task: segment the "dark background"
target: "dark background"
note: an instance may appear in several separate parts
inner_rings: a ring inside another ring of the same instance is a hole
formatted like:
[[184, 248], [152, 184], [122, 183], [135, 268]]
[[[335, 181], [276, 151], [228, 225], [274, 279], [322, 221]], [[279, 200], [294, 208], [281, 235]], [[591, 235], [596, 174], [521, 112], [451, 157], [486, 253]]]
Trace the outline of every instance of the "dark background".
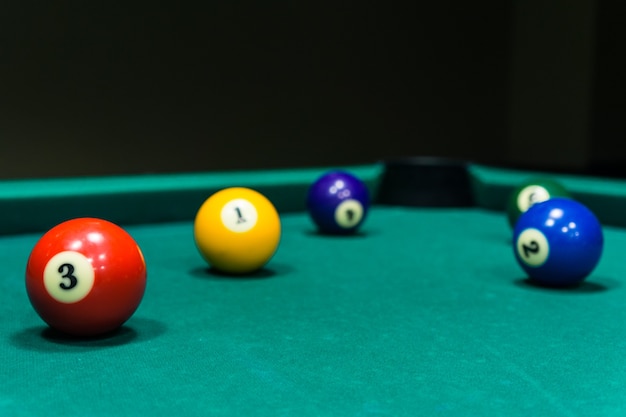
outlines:
[[509, 166], [619, 175], [626, 159], [625, 82], [626, 2], [598, 0], [519, 1], [357, 2], [228, 1], [218, 2], [79, 2], [16, 1], [0, 4], [0, 178], [256, 169], [369, 163], [400, 156], [435, 155]]

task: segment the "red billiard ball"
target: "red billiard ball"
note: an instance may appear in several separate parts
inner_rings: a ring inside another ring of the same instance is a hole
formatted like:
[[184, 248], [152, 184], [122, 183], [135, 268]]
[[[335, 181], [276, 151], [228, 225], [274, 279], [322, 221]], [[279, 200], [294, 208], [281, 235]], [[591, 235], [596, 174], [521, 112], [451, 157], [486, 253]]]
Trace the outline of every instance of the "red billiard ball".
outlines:
[[95, 218], [78, 218], [63, 222], [46, 232], [35, 245], [28, 259], [26, 271], [26, 288], [31, 304], [40, 317], [51, 327], [67, 334], [78, 336], [91, 336], [103, 334], [117, 329], [133, 315], [142, 300], [146, 285], [147, 272], [143, 255], [135, 240], [122, 228], [108, 221]]

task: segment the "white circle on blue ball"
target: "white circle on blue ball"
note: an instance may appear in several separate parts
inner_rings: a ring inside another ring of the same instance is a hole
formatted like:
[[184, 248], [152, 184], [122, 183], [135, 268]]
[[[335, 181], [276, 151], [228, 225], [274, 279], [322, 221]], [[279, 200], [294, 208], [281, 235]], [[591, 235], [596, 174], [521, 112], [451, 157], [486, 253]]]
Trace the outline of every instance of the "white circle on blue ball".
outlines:
[[517, 254], [518, 254], [520, 260], [530, 267], [538, 267], [544, 264], [548, 259], [550, 252], [550, 246], [547, 238], [540, 230], [533, 228], [528, 228], [521, 232], [518, 237], [516, 243]]
[[364, 211], [363, 206], [357, 199], [345, 199], [336, 207], [334, 215], [336, 223], [341, 227], [348, 229], [357, 226], [363, 218]]

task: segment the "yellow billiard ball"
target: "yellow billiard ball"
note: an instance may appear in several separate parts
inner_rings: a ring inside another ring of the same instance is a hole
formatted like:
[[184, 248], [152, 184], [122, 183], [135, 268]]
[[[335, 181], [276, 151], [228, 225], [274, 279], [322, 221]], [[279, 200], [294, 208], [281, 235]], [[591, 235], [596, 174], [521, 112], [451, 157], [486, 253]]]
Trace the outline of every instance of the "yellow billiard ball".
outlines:
[[194, 236], [197, 248], [204, 259], [213, 267], [222, 272], [234, 274], [243, 274], [253, 272], [261, 268], [270, 260], [277, 250], [281, 234], [281, 227], [279, 215], [273, 204], [262, 194], [252, 189], [241, 187], [231, 187], [219, 191], [209, 197], [201, 206], [196, 215], [194, 223]]

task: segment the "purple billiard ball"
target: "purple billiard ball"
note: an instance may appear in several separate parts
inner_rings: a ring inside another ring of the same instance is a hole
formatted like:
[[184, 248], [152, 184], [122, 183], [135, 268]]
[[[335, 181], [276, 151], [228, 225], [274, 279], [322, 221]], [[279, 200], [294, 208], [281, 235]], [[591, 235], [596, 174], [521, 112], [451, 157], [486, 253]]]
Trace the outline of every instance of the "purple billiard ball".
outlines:
[[603, 234], [601, 224], [593, 212], [581, 203], [569, 198], [555, 197], [549, 200], [532, 205], [527, 211], [520, 216], [515, 226], [513, 235], [514, 253], [519, 264], [533, 282], [548, 286], [570, 286], [578, 284], [587, 278], [599, 262], [603, 249]]
[[323, 175], [310, 186], [307, 198], [307, 207], [309, 214], [321, 233], [328, 234], [347, 234], [355, 232], [361, 225], [365, 219], [369, 208], [370, 200], [367, 187], [359, 178], [345, 171], [332, 171]]

